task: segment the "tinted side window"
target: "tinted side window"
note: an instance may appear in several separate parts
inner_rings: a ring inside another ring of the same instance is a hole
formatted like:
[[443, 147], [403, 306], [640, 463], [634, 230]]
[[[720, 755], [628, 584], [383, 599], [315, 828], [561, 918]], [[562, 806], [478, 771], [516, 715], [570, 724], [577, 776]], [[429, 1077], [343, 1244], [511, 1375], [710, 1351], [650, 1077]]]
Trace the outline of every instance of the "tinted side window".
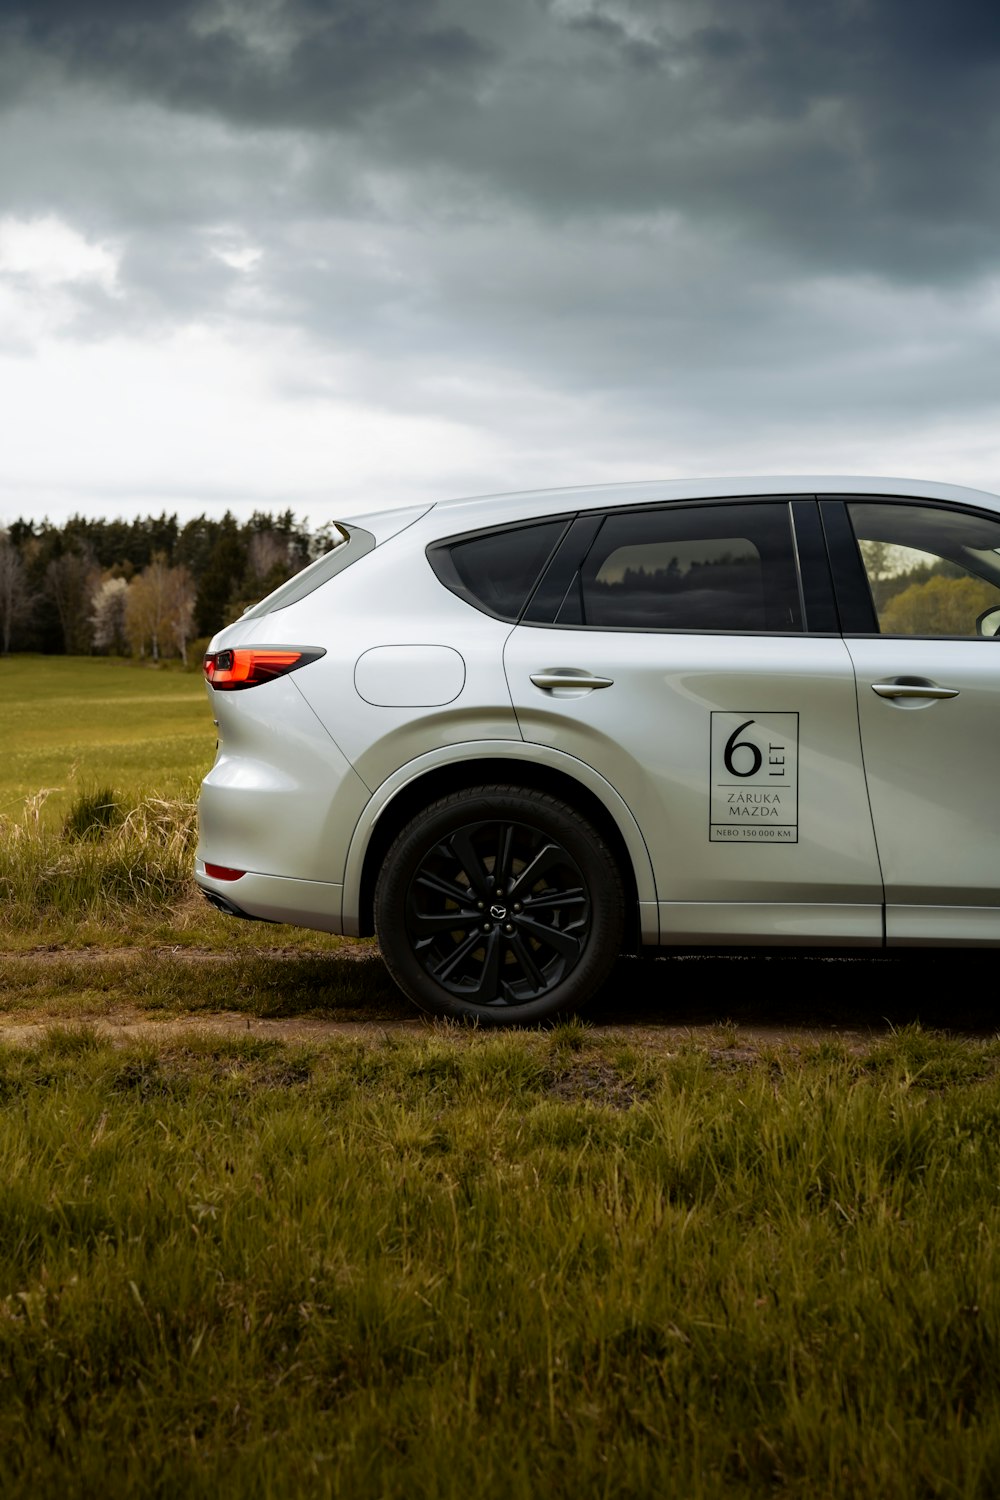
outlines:
[[973, 637], [992, 632], [980, 624], [982, 615], [1000, 606], [1000, 521], [970, 513], [936, 507], [851, 501], [848, 506], [882, 634], [923, 637]]
[[571, 590], [557, 621], [601, 628], [748, 631], [801, 631], [802, 614], [788, 504], [780, 501], [747, 504], [676, 507], [608, 516], [582, 568], [577, 591]]
[[474, 606], [502, 619], [516, 620], [567, 524], [563, 519], [482, 534], [430, 547], [427, 554], [434, 571], [445, 586]]

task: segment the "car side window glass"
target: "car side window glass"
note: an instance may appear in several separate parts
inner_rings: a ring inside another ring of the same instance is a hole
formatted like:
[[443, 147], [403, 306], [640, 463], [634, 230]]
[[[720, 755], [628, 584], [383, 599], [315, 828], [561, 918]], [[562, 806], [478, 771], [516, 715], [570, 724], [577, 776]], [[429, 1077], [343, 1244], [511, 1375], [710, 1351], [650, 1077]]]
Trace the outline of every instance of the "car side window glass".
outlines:
[[970, 512], [936, 507], [864, 501], [847, 504], [882, 634], [915, 637], [969, 637], [996, 636], [1000, 613], [991, 621], [983, 617], [1000, 608], [1000, 521]]
[[516, 620], [568, 523], [565, 519], [544, 522], [474, 535], [428, 548], [428, 559], [441, 582], [454, 593], [476, 607], [504, 620]]
[[686, 506], [608, 515], [580, 572], [577, 588], [569, 594], [556, 622], [595, 628], [667, 629], [693, 631], [802, 631], [802, 612], [788, 505], [782, 501], [747, 504]]

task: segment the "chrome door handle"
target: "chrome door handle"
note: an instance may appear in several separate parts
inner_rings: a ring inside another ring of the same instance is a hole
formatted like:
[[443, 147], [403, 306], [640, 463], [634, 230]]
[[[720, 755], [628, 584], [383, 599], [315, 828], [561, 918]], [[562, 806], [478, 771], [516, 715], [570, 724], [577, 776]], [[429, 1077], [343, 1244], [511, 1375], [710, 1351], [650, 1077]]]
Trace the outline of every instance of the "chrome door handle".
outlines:
[[531, 674], [530, 681], [537, 687], [546, 691], [557, 689], [572, 689], [587, 690], [605, 688], [613, 685], [613, 679], [595, 675], [579, 669], [567, 668], [552, 668]]
[[872, 690], [879, 696], [886, 699], [951, 699], [959, 696], [959, 690], [935, 685], [929, 682], [910, 681], [902, 681], [873, 683]]

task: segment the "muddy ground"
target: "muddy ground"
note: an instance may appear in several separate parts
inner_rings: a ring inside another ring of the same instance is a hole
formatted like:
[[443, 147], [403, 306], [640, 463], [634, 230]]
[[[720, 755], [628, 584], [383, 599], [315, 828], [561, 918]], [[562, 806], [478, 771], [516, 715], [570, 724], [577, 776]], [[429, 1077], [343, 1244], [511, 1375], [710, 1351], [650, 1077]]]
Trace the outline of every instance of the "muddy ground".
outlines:
[[[914, 1023], [976, 1039], [997, 1034], [999, 1026], [995, 960], [987, 953], [910, 953], [903, 955], [690, 955], [620, 960], [609, 982], [582, 1017], [598, 1035], [612, 1035], [655, 1048], [670, 1048], [682, 1041], [699, 1040], [715, 1045], [724, 1026], [727, 1045], [753, 1052], [780, 1045], [800, 1046], [833, 1039], [859, 1047], [891, 1029]], [[190, 1031], [219, 1036], [249, 1035], [296, 1043], [318, 1043], [329, 1038], [375, 1036], [387, 1032], [412, 1035], [430, 1034], [438, 1023], [401, 1004], [396, 1015], [373, 1007], [372, 1019], [343, 1019], [321, 1008], [310, 1014], [255, 1016], [238, 1009], [165, 1015], [128, 1004], [128, 968], [159, 958], [186, 965], [232, 965], [236, 988], [240, 969], [232, 957], [205, 948], [77, 950], [52, 948], [0, 955], [0, 977], [5, 959], [47, 966], [57, 962], [79, 972], [81, 991], [87, 987], [87, 973], [112, 960], [121, 966], [122, 1001], [98, 1014], [84, 1007], [70, 1015], [20, 1007], [0, 1017], [0, 1042], [28, 1045], [50, 1027], [83, 1024], [123, 1044], [140, 1040], [165, 1042]], [[330, 962], [380, 964], [371, 944], [344, 942]], [[304, 955], [293, 948], [259, 950], [271, 964], [298, 963]]]

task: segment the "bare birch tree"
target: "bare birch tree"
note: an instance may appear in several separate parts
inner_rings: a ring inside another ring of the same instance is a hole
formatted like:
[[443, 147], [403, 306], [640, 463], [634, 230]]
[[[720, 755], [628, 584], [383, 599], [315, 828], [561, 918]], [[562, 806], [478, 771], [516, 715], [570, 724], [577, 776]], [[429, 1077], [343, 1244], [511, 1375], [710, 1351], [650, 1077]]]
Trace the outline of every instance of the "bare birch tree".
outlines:
[[125, 631], [132, 650], [141, 657], [148, 651], [156, 662], [165, 651], [174, 651], [184, 659], [193, 626], [195, 592], [190, 573], [183, 567], [168, 567], [162, 554], [157, 554], [149, 565], [128, 586], [125, 610]]
[[127, 638], [125, 625], [128, 583], [123, 577], [109, 577], [102, 580], [92, 597], [91, 621], [93, 645], [100, 650], [113, 650], [120, 653], [125, 649]]
[[174, 643], [183, 662], [187, 662], [187, 648], [193, 634], [196, 591], [193, 579], [186, 567], [178, 566], [171, 569], [172, 606], [170, 616], [170, 628]]

